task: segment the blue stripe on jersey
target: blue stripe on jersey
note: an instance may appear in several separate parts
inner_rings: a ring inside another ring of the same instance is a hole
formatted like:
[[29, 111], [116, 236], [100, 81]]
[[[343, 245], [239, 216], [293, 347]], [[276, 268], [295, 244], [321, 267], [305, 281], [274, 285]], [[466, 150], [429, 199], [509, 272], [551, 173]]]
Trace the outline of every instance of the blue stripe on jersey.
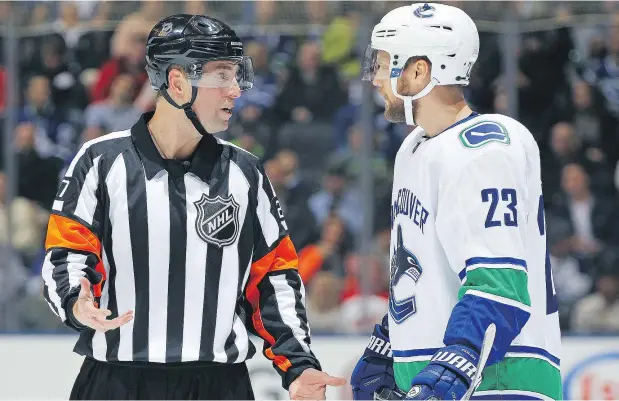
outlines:
[[446, 345], [454, 345], [459, 344], [472, 347], [478, 351], [481, 351], [485, 330], [491, 323], [495, 324], [497, 329], [496, 338], [488, 361], [488, 365], [495, 363], [503, 358], [513, 340], [519, 333], [529, 319], [530, 313], [516, 307], [466, 293], [453, 309], [443, 340]]
[[462, 282], [466, 276], [466, 267], [462, 269], [458, 274], [460, 281]]
[[[541, 348], [529, 346], [517, 345], [508, 346], [507, 353], [524, 353], [537, 355], [545, 357], [560, 367], [560, 359]], [[392, 355], [395, 357], [430, 356], [432, 356], [441, 349], [437, 348], [427, 348], [425, 349], [401, 350], [392, 350]]]
[[560, 359], [557, 357], [551, 354], [547, 351], [541, 348], [528, 346], [517, 345], [515, 346], [510, 346], [507, 352], [522, 353], [527, 353], [540, 355], [545, 357], [554, 363], [559, 366], [560, 364]]
[[426, 349], [401, 350], [392, 350], [392, 355], [395, 357], [402, 357], [423, 356], [431, 356], [435, 354], [439, 349], [440, 348], [428, 348]]
[[508, 257], [472, 257], [465, 261], [465, 268], [471, 266], [481, 264], [510, 264], [520, 266], [527, 270], [527, 265], [525, 260], [516, 258]]

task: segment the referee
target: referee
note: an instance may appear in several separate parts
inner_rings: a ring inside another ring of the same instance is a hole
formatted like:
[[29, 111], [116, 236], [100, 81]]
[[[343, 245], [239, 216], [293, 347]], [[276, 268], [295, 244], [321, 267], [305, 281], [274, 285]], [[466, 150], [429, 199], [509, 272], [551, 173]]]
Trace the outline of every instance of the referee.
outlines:
[[289, 237], [283, 213], [262, 166], [255, 156], [211, 135], [227, 129], [236, 97], [253, 85], [252, 61], [243, 54], [242, 43], [230, 27], [212, 17], [180, 14], [163, 19], [152, 30], [147, 40], [147, 70], [150, 82], [159, 94], [154, 112], [147, 113], [129, 130], [112, 133], [85, 143], [69, 166], [54, 202], [46, 239], [46, 256], [42, 270], [45, 300], [64, 323], [81, 333], [73, 351], [86, 357], [70, 394], [70, 399], [254, 399], [245, 361], [256, 353], [248, 335], [252, 332], [264, 339], [263, 354], [272, 361], [292, 399], [324, 399], [326, 385], [342, 386], [346, 380], [325, 374], [310, 348], [310, 332], [306, 316], [304, 288], [298, 273], [296, 251]]

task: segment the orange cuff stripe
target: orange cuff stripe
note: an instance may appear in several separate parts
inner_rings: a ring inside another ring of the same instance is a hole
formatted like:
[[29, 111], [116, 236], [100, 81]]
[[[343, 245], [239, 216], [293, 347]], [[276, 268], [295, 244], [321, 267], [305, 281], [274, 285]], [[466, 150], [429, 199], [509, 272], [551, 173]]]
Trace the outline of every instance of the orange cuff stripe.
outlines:
[[[254, 327], [260, 336], [272, 346], [275, 344], [275, 339], [266, 329], [262, 320], [259, 304], [260, 296], [258, 286], [269, 271], [279, 271], [289, 269], [295, 269], [298, 264], [296, 252], [291, 240], [287, 235], [280, 242], [273, 250], [251, 265], [249, 279], [246, 292], [247, 298], [253, 308], [252, 320]], [[273, 352], [271, 348], [267, 348], [264, 353], [269, 359], [273, 360], [278, 368], [285, 372], [292, 366], [289, 360], [283, 356], [276, 356]]]
[[106, 278], [105, 270], [101, 258], [101, 242], [90, 230], [78, 222], [62, 216], [52, 214], [49, 219], [45, 246], [46, 251], [52, 248], [63, 248], [71, 250], [89, 252], [97, 256], [98, 260], [95, 270], [103, 276], [102, 281], [94, 285], [94, 295], [97, 297], [101, 296], [101, 284]]

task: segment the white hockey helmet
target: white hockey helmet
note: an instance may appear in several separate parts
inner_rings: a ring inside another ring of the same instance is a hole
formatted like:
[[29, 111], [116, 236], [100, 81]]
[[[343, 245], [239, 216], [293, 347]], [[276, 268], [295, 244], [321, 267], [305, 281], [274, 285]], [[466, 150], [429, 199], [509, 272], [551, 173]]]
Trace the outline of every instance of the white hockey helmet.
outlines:
[[[387, 13], [373, 29], [371, 40], [365, 55], [363, 79], [373, 81], [377, 73], [376, 56], [380, 49], [390, 54], [390, 62], [389, 75], [378, 79], [391, 78], [392, 90], [397, 97], [404, 100], [407, 124], [414, 125], [412, 109], [412, 101], [426, 95], [437, 85], [468, 85], [472, 68], [477, 59], [479, 51], [479, 36], [475, 23], [463, 10], [452, 6], [434, 3], [414, 3], [414, 4], [397, 8]], [[425, 56], [431, 63], [431, 81], [424, 89], [414, 96], [403, 96], [397, 93], [397, 80], [401, 75], [408, 58]]]

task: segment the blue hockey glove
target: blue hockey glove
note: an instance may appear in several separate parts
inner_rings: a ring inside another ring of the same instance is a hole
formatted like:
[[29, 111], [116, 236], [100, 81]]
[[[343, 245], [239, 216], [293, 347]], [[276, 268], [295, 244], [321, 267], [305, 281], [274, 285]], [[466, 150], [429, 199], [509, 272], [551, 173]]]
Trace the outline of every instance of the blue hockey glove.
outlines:
[[472, 384], [472, 381], [476, 371], [479, 358], [479, 353], [471, 348], [460, 345], [452, 345], [440, 349], [432, 358], [429, 364], [416, 375], [411, 382], [412, 386], [404, 399], [410, 400], [461, 400]]
[[352, 373], [350, 382], [353, 390], [353, 400], [373, 400], [375, 392], [381, 389], [397, 389], [393, 371], [393, 360], [391, 352], [391, 347], [389, 339], [387, 317], [385, 316], [382, 323], [376, 325], [368, 345], [363, 355], [355, 367]]

